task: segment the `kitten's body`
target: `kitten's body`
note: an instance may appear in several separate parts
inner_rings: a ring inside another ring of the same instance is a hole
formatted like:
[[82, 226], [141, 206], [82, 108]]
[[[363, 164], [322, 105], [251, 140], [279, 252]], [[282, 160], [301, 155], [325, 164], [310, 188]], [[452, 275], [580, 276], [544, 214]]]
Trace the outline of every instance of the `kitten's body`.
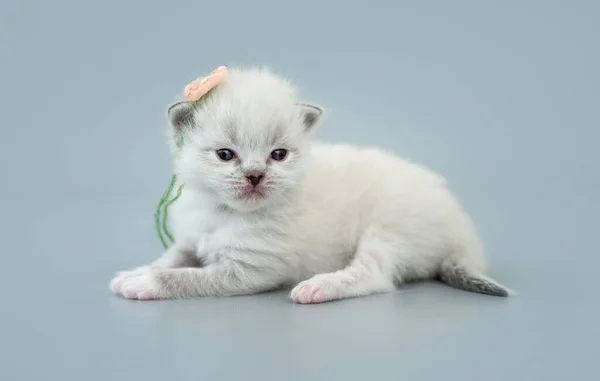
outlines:
[[[312, 303], [393, 290], [395, 285], [406, 281], [439, 277], [453, 286], [477, 292], [506, 296], [509, 291], [484, 275], [485, 265], [480, 246], [471, 222], [447, 189], [443, 178], [419, 166], [379, 150], [342, 145], [323, 145], [311, 143], [308, 134], [320, 112], [295, 103], [293, 88], [266, 72], [241, 71], [232, 76], [231, 84], [189, 114], [175, 115], [174, 124], [177, 130], [182, 122], [190, 127], [180, 147], [174, 146], [177, 172], [185, 183], [181, 197], [170, 207], [170, 226], [176, 243], [164, 256], [152, 265], [121, 274], [110, 283], [113, 290], [130, 298], [146, 299], [254, 293], [297, 284], [291, 295], [296, 302]], [[258, 167], [265, 175], [263, 196], [256, 199], [239, 199], [239, 193], [251, 186], [238, 182], [239, 177]], [[213, 161], [214, 150], [234, 145], [239, 157], [238, 166]], [[291, 147], [287, 163], [260, 159], [280, 147]], [[257, 85], [262, 85], [249, 100], [245, 98]], [[230, 134], [222, 134], [228, 124]]]

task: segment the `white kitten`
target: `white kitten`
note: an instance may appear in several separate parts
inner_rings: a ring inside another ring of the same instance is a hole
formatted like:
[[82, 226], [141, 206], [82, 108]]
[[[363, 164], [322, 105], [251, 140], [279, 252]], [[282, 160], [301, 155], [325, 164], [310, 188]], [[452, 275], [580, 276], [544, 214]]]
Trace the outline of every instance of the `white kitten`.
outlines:
[[299, 303], [315, 303], [394, 290], [395, 285], [409, 281], [436, 277], [456, 288], [499, 296], [509, 296], [509, 290], [486, 276], [482, 251], [471, 222], [447, 189], [443, 178], [421, 167], [379, 150], [341, 145], [322, 145], [311, 142], [311, 133], [323, 113], [320, 108], [298, 102], [293, 86], [266, 70], [231, 70], [228, 80], [196, 103], [180, 102], [170, 108], [170, 140], [179, 182], [185, 185], [181, 196], [169, 209], [169, 226], [176, 242], [162, 257], [150, 265], [119, 274], [110, 284], [113, 291], [131, 299], [152, 299], [249, 294], [294, 285], [290, 298]]

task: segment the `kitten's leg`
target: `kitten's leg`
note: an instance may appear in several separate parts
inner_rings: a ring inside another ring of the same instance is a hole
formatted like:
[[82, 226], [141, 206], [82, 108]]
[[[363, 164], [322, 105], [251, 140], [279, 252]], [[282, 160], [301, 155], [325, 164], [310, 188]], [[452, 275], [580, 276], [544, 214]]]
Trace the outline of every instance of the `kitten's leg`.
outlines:
[[127, 278], [121, 288], [121, 293], [125, 298], [142, 300], [157, 299], [185, 298], [200, 296], [226, 296], [250, 294], [271, 290], [279, 286], [283, 282], [282, 272], [256, 263], [249, 265], [239, 262], [227, 261], [213, 264], [200, 268], [186, 268], [156, 269]]
[[200, 265], [199, 261], [194, 251], [183, 249], [174, 245], [170, 248], [160, 257], [149, 265], [142, 266], [131, 270], [119, 272], [116, 277], [111, 280], [110, 285], [110, 289], [116, 293], [121, 293], [121, 288], [125, 280], [130, 277], [147, 272], [153, 269], [185, 267], [195, 267]]
[[392, 256], [394, 245], [390, 245], [376, 237], [372, 235], [362, 241], [358, 248], [354, 259], [345, 269], [330, 273], [319, 274], [297, 285], [291, 292], [290, 296], [295, 302], [303, 304], [320, 303], [333, 300], [367, 295], [380, 292], [388, 292], [395, 289]]

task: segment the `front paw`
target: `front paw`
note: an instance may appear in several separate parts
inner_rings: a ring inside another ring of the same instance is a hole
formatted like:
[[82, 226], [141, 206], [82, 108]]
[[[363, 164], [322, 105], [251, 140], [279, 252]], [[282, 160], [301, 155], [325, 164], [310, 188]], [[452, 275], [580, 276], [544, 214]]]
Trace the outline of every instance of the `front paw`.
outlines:
[[341, 289], [343, 288], [343, 284], [332, 274], [320, 274], [298, 284], [291, 292], [290, 296], [293, 301], [300, 304], [312, 304], [321, 303], [341, 298], [342, 296]]
[[128, 299], [147, 300], [164, 299], [168, 296], [162, 291], [158, 281], [156, 275], [149, 271], [144, 272], [133, 272], [119, 276], [111, 282], [111, 287], [115, 293], [119, 293], [124, 297]]
[[119, 294], [122, 286], [126, 279], [130, 277], [148, 272], [151, 268], [148, 266], [143, 266], [132, 270], [124, 271], [119, 272], [116, 277], [111, 280], [109, 287], [114, 293]]

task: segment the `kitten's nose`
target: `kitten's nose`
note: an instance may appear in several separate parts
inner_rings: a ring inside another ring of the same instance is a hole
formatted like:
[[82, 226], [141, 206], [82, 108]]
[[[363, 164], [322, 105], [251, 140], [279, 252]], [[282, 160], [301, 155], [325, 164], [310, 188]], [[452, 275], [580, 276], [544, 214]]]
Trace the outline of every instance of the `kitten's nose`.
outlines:
[[246, 177], [251, 184], [256, 187], [262, 180], [264, 177], [265, 176], [261, 173], [257, 173], [255, 174], [247, 175]]

